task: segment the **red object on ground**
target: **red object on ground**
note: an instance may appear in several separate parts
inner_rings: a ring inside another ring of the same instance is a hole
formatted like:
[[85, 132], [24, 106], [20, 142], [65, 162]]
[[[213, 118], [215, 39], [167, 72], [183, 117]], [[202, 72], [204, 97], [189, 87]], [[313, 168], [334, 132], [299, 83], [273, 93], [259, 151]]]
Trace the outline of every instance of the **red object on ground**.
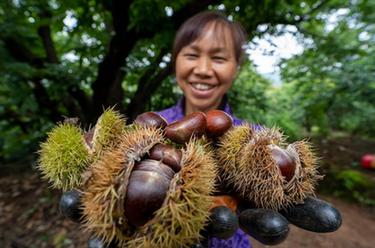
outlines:
[[216, 208], [214, 207], [224, 206], [229, 208], [234, 212], [236, 212], [237, 207], [238, 203], [238, 199], [232, 196], [226, 195], [221, 195], [217, 196], [213, 196], [213, 202], [210, 208], [211, 209]]
[[361, 163], [362, 167], [368, 169], [375, 169], [375, 154], [366, 154], [362, 156]]

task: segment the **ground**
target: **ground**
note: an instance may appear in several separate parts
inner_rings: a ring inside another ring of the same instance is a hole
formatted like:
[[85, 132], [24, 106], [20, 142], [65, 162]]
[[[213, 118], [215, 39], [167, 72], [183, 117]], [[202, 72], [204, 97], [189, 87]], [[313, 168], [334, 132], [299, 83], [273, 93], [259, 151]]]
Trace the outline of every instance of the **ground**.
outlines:
[[[290, 225], [290, 231], [286, 240], [282, 243], [272, 247], [279, 248], [292, 248], [305, 247], [310, 248], [324, 247], [355, 248], [353, 247], [369, 248], [374, 247], [375, 241], [375, 218], [374, 211], [366, 208], [364, 208], [352, 203], [348, 203], [341, 200], [329, 197], [323, 197], [323, 199], [327, 200], [337, 207], [341, 213], [343, 218], [343, 222], [339, 230], [333, 233], [319, 234], [303, 230], [292, 225]], [[253, 248], [267, 247], [252, 239]]]
[[[48, 183], [42, 181], [37, 171], [30, 170], [22, 174], [0, 176], [0, 247], [8, 248], [34, 248], [53, 247], [62, 248], [87, 247], [88, 235], [81, 229], [79, 225], [63, 218], [58, 211], [58, 202], [61, 192], [48, 188]], [[324, 234], [318, 234], [306, 231], [290, 225], [291, 230], [286, 241], [275, 247], [374, 247], [375, 241], [375, 208], [361, 206], [357, 203], [351, 203], [327, 194], [328, 190], [324, 190], [324, 194], [318, 196], [330, 202], [341, 211], [343, 218], [343, 223], [340, 229], [334, 233]], [[336, 138], [329, 140], [321, 139], [316, 141], [317, 151], [321, 158], [323, 172], [333, 167], [341, 169], [348, 168], [356, 170], [369, 176], [373, 181], [375, 187], [375, 171], [366, 171], [361, 169], [358, 162], [363, 153], [375, 152], [375, 142], [350, 138]], [[252, 239], [254, 248], [266, 247]]]

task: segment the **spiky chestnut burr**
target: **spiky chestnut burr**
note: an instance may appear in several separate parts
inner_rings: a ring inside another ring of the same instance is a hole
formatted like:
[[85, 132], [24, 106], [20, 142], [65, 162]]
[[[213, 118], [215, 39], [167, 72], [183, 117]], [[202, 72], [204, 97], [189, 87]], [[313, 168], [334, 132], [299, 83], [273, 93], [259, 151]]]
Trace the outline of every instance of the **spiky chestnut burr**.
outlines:
[[85, 220], [84, 225], [89, 232], [91, 232], [98, 237], [102, 238], [105, 243], [110, 243], [113, 239], [126, 240], [129, 234], [123, 230], [130, 230], [129, 224], [126, 220], [124, 209], [124, 203], [126, 195], [126, 191], [130, 176], [134, 166], [156, 144], [162, 143], [163, 139], [161, 131], [157, 129], [144, 127], [135, 124], [131, 129], [125, 129], [124, 133], [119, 137], [119, 144], [113, 149], [106, 149], [102, 154], [90, 167], [91, 176], [83, 196], [83, 205]]
[[304, 141], [297, 142], [290, 145], [285, 149], [279, 148], [284, 146], [285, 142], [282, 134], [276, 129], [261, 128], [257, 130], [248, 124], [230, 129], [220, 140], [220, 144], [217, 153], [219, 159], [222, 163], [220, 170], [221, 180], [226, 184], [228, 188], [233, 188], [244, 200], [252, 202], [257, 207], [278, 210], [294, 203], [299, 203], [308, 196], [314, 194], [314, 188], [316, 180], [320, 178], [317, 174], [316, 166], [317, 160], [308, 144]]
[[81, 186], [81, 173], [83, 173], [88, 166], [90, 161], [90, 154], [89, 149], [83, 137], [83, 131], [78, 127], [69, 123], [61, 123], [50, 132], [47, 135], [47, 140], [41, 144], [41, 148], [39, 151], [39, 168], [44, 178], [48, 180], [52, 185], [53, 187], [64, 190], [69, 190]]
[[180, 172], [175, 174], [171, 182], [169, 191], [162, 207], [156, 213], [154, 218], [150, 221], [150, 225], [146, 225], [141, 228], [141, 232], [146, 235], [132, 240], [128, 243], [131, 247], [189, 247], [193, 244], [198, 242], [200, 238], [200, 230], [202, 230], [208, 220], [210, 207], [212, 203], [212, 199], [211, 195], [214, 189], [214, 182], [216, 175], [216, 168], [213, 158], [213, 154], [208, 145], [204, 144], [199, 140], [191, 139], [182, 151], [182, 168]]
[[126, 121], [123, 115], [116, 111], [112, 108], [108, 108], [110, 109], [105, 110], [102, 115], [98, 119], [95, 126], [92, 141], [92, 148], [94, 156], [98, 157], [104, 149], [108, 148], [112, 148], [118, 144], [118, 139], [125, 130]]
[[181, 169], [171, 180], [162, 205], [154, 214], [151, 220], [146, 220], [145, 224], [137, 228], [133, 227], [128, 221], [125, 205], [132, 175], [136, 171], [134, 167], [150, 150], [156, 144], [163, 143], [163, 138], [160, 129], [147, 128], [136, 124], [134, 128], [125, 132], [118, 147], [112, 150], [106, 150], [101, 158], [92, 165], [92, 175], [83, 199], [85, 221], [84, 226], [107, 244], [113, 240], [117, 240], [120, 246], [139, 247], [187, 247], [199, 239], [199, 232], [203, 227], [208, 217], [208, 212], [215, 175], [215, 167], [207, 147], [193, 140], [186, 147], [182, 152]]
[[302, 203], [307, 197], [315, 195], [315, 188], [319, 179], [320, 180], [324, 177], [318, 173], [318, 164], [319, 160], [316, 155], [313, 147], [310, 143], [305, 140], [301, 140], [288, 145], [286, 149], [296, 160], [297, 168], [296, 166], [295, 176], [286, 184], [284, 188], [286, 201], [292, 203]]
[[100, 156], [101, 151], [117, 144], [116, 140], [124, 130], [125, 126], [125, 120], [120, 114], [112, 109], [107, 109], [101, 116], [93, 129], [86, 133], [74, 123], [70, 121], [59, 124], [48, 133], [46, 142], [42, 143], [39, 152], [39, 166], [44, 178], [50, 181], [53, 187], [61, 189], [65, 191], [81, 187], [84, 182], [82, 176], [86, 173], [89, 166], [95, 158]]

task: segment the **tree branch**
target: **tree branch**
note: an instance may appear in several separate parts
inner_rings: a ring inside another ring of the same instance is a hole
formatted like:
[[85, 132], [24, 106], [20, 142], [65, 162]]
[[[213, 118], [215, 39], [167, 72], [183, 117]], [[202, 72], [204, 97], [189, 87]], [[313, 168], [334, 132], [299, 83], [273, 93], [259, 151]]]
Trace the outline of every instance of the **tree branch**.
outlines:
[[[133, 119], [135, 117], [140, 113], [143, 112], [144, 108], [149, 101], [151, 96], [154, 91], [150, 92], [150, 89], [157, 89], [154, 87], [150, 88], [149, 83], [150, 85], [151, 79], [154, 75], [155, 77], [155, 72], [159, 69], [159, 65], [163, 58], [165, 54], [167, 49], [162, 49], [159, 54], [154, 61], [148, 68], [138, 81], [138, 85], [137, 90], [134, 95], [127, 107], [126, 115], [129, 119]], [[158, 85], [158, 87], [161, 83], [161, 80]]]
[[38, 28], [38, 33], [42, 41], [44, 49], [45, 49], [46, 57], [46, 61], [49, 63], [53, 63], [57, 64], [58, 62], [58, 58], [54, 44], [54, 43], [52, 39], [51, 32], [49, 24], [51, 20], [51, 14], [46, 8], [42, 7], [41, 6], [40, 13], [40, 19], [42, 24]]
[[43, 25], [38, 28], [38, 33], [42, 40], [43, 45], [46, 53], [46, 60], [48, 63], [52, 63], [55, 64], [59, 63], [54, 45], [53, 41], [51, 37], [51, 32], [50, 27], [46, 25]]
[[139, 114], [143, 112], [152, 95], [161, 84], [165, 78], [169, 76], [171, 74], [172, 64], [168, 63], [166, 67], [160, 71], [148, 80], [144, 87], [143, 88], [145, 89], [138, 91], [137, 89], [137, 93], [132, 100], [128, 107], [126, 116], [128, 117], [130, 121], [134, 119]]
[[9, 52], [12, 57], [21, 62], [30, 64], [30, 65], [35, 67], [37, 68], [41, 68], [43, 64], [43, 58], [41, 58], [32, 53], [28, 48], [19, 42], [18, 41], [18, 40], [13, 37], [1, 37], [4, 42], [6, 48]]
[[[32, 91], [37, 103], [40, 107], [40, 109], [48, 109], [48, 115], [51, 120], [55, 122], [61, 120], [61, 115], [58, 106], [60, 103], [55, 100], [51, 100], [45, 88], [41, 82], [42, 78], [39, 76], [35, 76], [32, 78], [24, 78], [25, 82], [29, 81], [33, 84]], [[16, 39], [12, 37], [2, 37], [2, 38], [7, 49], [12, 57], [21, 62], [26, 63], [37, 69], [45, 68], [44, 59], [41, 58], [32, 53], [27, 47], [22, 44]], [[83, 95], [86, 94], [77, 87], [68, 90], [68, 92], [72, 97], [74, 99], [79, 103], [83, 113], [89, 109], [89, 102], [84, 100]], [[67, 108], [71, 114], [77, 114], [77, 105], [69, 98], [64, 100], [64, 104]], [[59, 79], [53, 78], [56, 82]], [[53, 60], [49, 61], [53, 63]]]
[[[93, 107], [90, 119], [94, 120], [101, 114], [103, 107], [117, 106], [122, 111], [121, 103], [123, 98], [123, 90], [121, 86], [122, 81], [126, 73], [120, 69], [125, 64], [125, 60], [129, 55], [138, 40], [153, 37], [159, 30], [146, 31], [140, 30], [135, 27], [128, 29], [129, 19], [129, 10], [131, 1], [127, 1], [115, 0], [112, 6], [113, 25], [115, 30], [115, 34], [112, 38], [110, 42], [109, 50], [102, 62], [99, 64], [98, 75], [92, 86], [93, 92]], [[210, 4], [218, 3], [221, 1], [215, 0], [202, 0], [200, 1], [191, 1], [181, 9], [176, 11], [171, 20], [166, 18], [165, 23], [173, 23], [175, 30], [188, 17], [206, 8]]]
[[215, 0], [202, 0], [198, 1], [191, 1], [188, 3], [182, 8], [176, 11], [172, 17], [172, 21], [175, 25], [174, 26], [176, 30], [186, 19], [187, 19], [197, 13], [206, 9], [210, 5], [221, 3], [223, 1]]
[[101, 113], [104, 106], [104, 108], [116, 105], [121, 109], [121, 103], [123, 96], [123, 90], [121, 86], [122, 81], [125, 74], [121, 69], [125, 62], [125, 60], [134, 46], [137, 40], [137, 38], [134, 31], [128, 31], [127, 29], [129, 22], [129, 10], [131, 1], [114, 0], [111, 9], [113, 20], [113, 25], [115, 30], [115, 34], [110, 41], [109, 49], [103, 60], [99, 65], [98, 71], [98, 75], [92, 86], [93, 92], [92, 103], [93, 101], [93, 107], [89, 118], [94, 121]]
[[28, 123], [23, 120], [24, 116], [21, 117], [19, 113], [12, 110], [8, 108], [5, 108], [0, 114], [0, 119], [5, 120], [11, 125], [20, 127], [23, 133], [29, 133], [30, 126], [29, 123]]

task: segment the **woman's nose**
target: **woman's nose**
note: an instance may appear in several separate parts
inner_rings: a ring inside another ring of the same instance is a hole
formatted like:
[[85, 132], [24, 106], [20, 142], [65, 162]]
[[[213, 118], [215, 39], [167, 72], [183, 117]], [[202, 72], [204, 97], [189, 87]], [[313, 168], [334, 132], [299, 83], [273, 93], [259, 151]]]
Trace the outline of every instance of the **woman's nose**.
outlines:
[[197, 60], [197, 63], [194, 69], [194, 73], [195, 73], [200, 76], [210, 77], [213, 73], [210, 59], [208, 58], [202, 57]]

